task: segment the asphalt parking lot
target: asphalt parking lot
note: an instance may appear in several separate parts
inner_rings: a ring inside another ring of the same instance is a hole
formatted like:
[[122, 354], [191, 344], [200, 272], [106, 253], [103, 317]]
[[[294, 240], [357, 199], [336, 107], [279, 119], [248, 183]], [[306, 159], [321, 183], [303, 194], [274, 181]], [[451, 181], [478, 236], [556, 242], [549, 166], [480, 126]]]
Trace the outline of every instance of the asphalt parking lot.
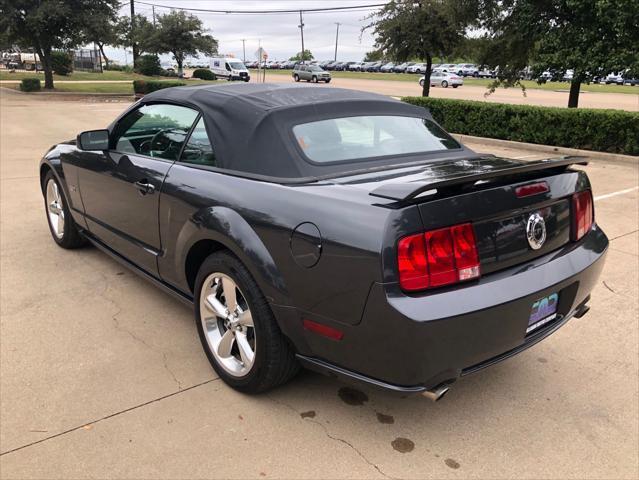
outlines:
[[[0, 92], [0, 306], [0, 478], [607, 478], [636, 478], [639, 474], [639, 191], [639, 163], [593, 164], [586, 167], [594, 187], [596, 220], [612, 239], [607, 262], [587, 316], [573, 320], [548, 339], [516, 357], [457, 382], [445, 399], [435, 404], [421, 397], [402, 398], [369, 388], [350, 388], [332, 379], [305, 371], [287, 385], [262, 396], [248, 397], [229, 389], [215, 376], [200, 347], [191, 311], [92, 247], [68, 252], [54, 245], [47, 227], [38, 182], [38, 160], [51, 144], [74, 137], [78, 131], [103, 127], [129, 104], [37, 98]], [[470, 148], [513, 157], [536, 158], [531, 152], [469, 144]]]

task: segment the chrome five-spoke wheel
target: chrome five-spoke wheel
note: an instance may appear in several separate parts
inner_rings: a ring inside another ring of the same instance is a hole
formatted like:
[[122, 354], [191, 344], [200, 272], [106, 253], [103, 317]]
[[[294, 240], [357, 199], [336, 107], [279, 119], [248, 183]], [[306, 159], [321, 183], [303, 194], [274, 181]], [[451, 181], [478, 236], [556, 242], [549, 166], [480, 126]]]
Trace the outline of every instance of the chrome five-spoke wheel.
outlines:
[[60, 193], [58, 186], [54, 179], [49, 179], [46, 186], [46, 201], [49, 223], [54, 234], [58, 239], [62, 239], [64, 235], [64, 229], [65, 219], [63, 199], [62, 195]]
[[256, 339], [252, 315], [245, 297], [235, 282], [225, 274], [216, 272], [207, 276], [202, 287], [200, 298], [200, 318], [204, 334], [209, 348], [219, 365], [233, 377], [243, 377], [249, 373], [255, 361]]

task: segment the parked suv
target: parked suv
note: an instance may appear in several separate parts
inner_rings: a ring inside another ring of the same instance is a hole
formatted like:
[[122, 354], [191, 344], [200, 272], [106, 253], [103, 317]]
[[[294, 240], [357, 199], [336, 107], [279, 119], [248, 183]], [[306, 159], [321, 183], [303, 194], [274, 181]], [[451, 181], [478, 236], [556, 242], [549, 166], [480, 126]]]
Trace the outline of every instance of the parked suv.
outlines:
[[304, 80], [316, 83], [323, 81], [330, 84], [331, 78], [331, 74], [323, 69], [317, 65], [311, 65], [297, 64], [294, 68], [292, 75], [294, 80], [297, 82]]

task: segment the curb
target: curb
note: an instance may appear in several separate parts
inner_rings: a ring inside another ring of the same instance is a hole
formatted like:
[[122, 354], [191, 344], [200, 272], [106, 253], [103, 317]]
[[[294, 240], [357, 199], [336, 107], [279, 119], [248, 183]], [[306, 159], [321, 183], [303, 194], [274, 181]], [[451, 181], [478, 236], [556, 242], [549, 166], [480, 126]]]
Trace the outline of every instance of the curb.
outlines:
[[463, 143], [465, 142], [480, 143], [484, 145], [507, 148], [511, 148], [540, 153], [546, 153], [564, 155], [583, 156], [595, 161], [603, 161], [635, 165], [639, 165], [639, 156], [635, 156], [578, 149], [520, 142], [467, 135], [452, 134], [454, 138]]
[[81, 99], [81, 98], [110, 99], [110, 98], [120, 100], [125, 99], [130, 100], [134, 100], [134, 94], [120, 93], [101, 93], [79, 92], [24, 92], [16, 89], [0, 86], [0, 91], [11, 94], [41, 96], [45, 97], [49, 96], [58, 97], [71, 97]]

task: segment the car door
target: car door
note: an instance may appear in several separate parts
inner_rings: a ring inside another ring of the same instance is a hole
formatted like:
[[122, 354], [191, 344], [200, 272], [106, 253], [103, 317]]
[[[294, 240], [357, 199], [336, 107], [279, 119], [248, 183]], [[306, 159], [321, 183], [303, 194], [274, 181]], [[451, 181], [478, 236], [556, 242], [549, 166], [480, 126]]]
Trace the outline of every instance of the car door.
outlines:
[[300, 79], [305, 80], [309, 80], [310, 78], [308, 70], [308, 67], [307, 67], [303, 65], [301, 66], [300, 67]]
[[79, 169], [79, 185], [88, 226], [91, 233], [108, 246], [144, 270], [158, 276], [157, 258], [162, 250], [158, 225], [158, 213], [160, 193], [164, 179], [169, 169], [179, 156], [186, 137], [198, 115], [198, 111], [182, 106], [158, 103], [139, 106], [121, 118], [111, 133], [110, 150], [92, 156]]

